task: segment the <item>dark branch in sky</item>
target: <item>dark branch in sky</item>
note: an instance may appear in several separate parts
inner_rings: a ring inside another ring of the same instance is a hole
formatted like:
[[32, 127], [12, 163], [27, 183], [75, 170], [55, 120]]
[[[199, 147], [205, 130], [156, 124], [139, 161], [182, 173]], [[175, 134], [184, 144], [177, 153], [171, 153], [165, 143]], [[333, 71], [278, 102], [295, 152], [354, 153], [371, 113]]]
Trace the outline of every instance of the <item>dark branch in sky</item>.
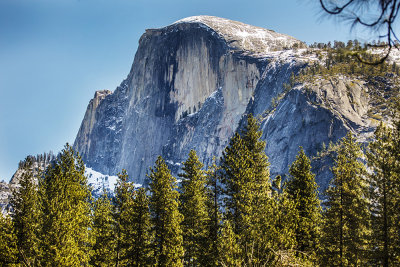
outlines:
[[347, 0], [343, 1], [327, 0], [320, 0], [320, 4], [324, 11], [331, 15], [339, 15], [348, 20], [352, 21], [351, 28], [359, 25], [366, 28], [377, 30], [377, 32], [384, 31], [384, 35], [378, 35], [379, 40], [384, 39], [386, 44], [382, 46], [381, 44], [373, 45], [369, 44], [368, 47], [383, 47], [387, 48], [385, 54], [377, 61], [366, 61], [360, 54], [356, 54], [356, 57], [362, 62], [368, 64], [375, 65], [383, 63], [388, 57], [393, 47], [397, 48], [400, 41], [397, 36], [394, 29], [394, 23], [400, 10], [400, 0], [377, 0], [373, 1], [359, 0]]

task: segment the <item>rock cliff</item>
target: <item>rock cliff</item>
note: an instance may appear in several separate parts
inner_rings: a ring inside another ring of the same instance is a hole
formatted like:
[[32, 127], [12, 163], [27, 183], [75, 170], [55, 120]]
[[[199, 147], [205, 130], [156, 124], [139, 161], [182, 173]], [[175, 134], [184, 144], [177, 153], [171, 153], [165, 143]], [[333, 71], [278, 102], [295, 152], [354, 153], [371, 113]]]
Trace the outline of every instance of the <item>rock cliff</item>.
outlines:
[[[12, 197], [13, 191], [18, 189], [20, 180], [23, 176], [26, 171], [24, 167], [26, 162], [20, 160], [18, 167], [16, 171], [11, 178], [9, 183], [5, 182], [4, 181], [0, 182], [0, 213], [8, 213], [10, 210], [10, 206], [9, 204]], [[34, 177], [36, 177], [47, 168], [47, 167], [55, 158], [52, 152], [42, 154], [34, 156], [30, 155], [25, 159], [31, 158], [29, 159], [32, 161], [32, 165], [30, 171]], [[36, 184], [38, 182], [36, 178], [35, 180]]]
[[[272, 31], [225, 19], [207, 16], [185, 18], [164, 28], [147, 30], [140, 39], [138, 49], [128, 76], [114, 92], [106, 91], [96, 92], [95, 98], [91, 100], [73, 147], [80, 152], [87, 166], [104, 174], [114, 175], [123, 168], [127, 170], [132, 180], [140, 184], [145, 182], [146, 173], [158, 155], [163, 155], [176, 175], [180, 163], [185, 160], [191, 148], [195, 150], [207, 166], [214, 156], [219, 156], [233, 133], [238, 129], [245, 114], [250, 113], [260, 117], [264, 133], [262, 138], [267, 142], [266, 152], [271, 162], [271, 171], [273, 175], [286, 173], [289, 165], [294, 159], [299, 146], [303, 146], [309, 156], [315, 155], [324, 143], [335, 142], [350, 130], [367, 136], [374, 130], [368, 117], [368, 87], [365, 83], [340, 76], [317, 80], [314, 84], [298, 84], [290, 90], [284, 89], [292, 74], [296, 75], [301, 69], [319, 59], [315, 56], [306, 56], [299, 47], [305, 47], [304, 43], [292, 37]], [[326, 185], [328, 172], [317, 166], [320, 185]]]

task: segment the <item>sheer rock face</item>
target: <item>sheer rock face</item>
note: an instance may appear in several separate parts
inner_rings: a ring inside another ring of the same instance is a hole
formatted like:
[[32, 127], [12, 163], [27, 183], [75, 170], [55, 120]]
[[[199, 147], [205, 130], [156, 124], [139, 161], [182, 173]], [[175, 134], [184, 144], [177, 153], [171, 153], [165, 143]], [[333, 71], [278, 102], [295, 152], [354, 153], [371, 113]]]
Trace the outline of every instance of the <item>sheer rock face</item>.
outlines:
[[112, 94], [112, 92], [108, 90], [103, 90], [99, 91], [96, 91], [93, 99], [89, 102], [86, 113], [79, 130], [78, 135], [80, 138], [75, 141], [75, 148], [83, 154], [87, 153], [86, 149], [90, 148], [91, 139], [90, 138], [96, 122], [96, 112], [97, 108], [101, 102], [108, 95]]
[[184, 19], [164, 28], [148, 30], [143, 34], [129, 75], [113, 93], [105, 92], [98, 93], [90, 103], [73, 147], [80, 152], [87, 166], [105, 174], [113, 175], [125, 168], [134, 182], [143, 183], [149, 168], [153, 165], [158, 155], [163, 155], [175, 173], [179, 171], [179, 164], [186, 159], [190, 149], [195, 149], [206, 165], [210, 164], [213, 156], [219, 156], [234, 132], [239, 128], [245, 113], [260, 115], [264, 132], [263, 139], [267, 141], [266, 152], [270, 159], [272, 174], [285, 173], [298, 151], [298, 146], [303, 146], [309, 155], [315, 154], [322, 142], [336, 141], [348, 131], [368, 128], [368, 121], [363, 117], [366, 112], [362, 92], [366, 90], [362, 84], [355, 86], [349, 95], [345, 80], [336, 84], [330, 81], [315, 87], [298, 86], [287, 93], [283, 93], [283, 84], [288, 82], [291, 72], [295, 74], [311, 60], [301, 57], [301, 51], [282, 49], [301, 42], [292, 37], [238, 22], [207, 16], [201, 16]]
[[[368, 116], [369, 105], [368, 88], [363, 82], [346, 77], [338, 77], [334, 76], [328, 80], [320, 79], [311, 84], [300, 84], [296, 86], [285, 95], [271, 114], [266, 117], [262, 124], [263, 134], [263, 139], [267, 141], [266, 153], [271, 158], [271, 174], [287, 174], [288, 167], [295, 158], [301, 145], [309, 156], [314, 156], [331, 142], [335, 143], [339, 139], [345, 136], [348, 131], [355, 133], [360, 142], [367, 142], [373, 133], [375, 126]], [[319, 158], [313, 161], [314, 172], [317, 174], [316, 179], [322, 190], [326, 188], [331, 178], [330, 166], [334, 163], [329, 156]]]

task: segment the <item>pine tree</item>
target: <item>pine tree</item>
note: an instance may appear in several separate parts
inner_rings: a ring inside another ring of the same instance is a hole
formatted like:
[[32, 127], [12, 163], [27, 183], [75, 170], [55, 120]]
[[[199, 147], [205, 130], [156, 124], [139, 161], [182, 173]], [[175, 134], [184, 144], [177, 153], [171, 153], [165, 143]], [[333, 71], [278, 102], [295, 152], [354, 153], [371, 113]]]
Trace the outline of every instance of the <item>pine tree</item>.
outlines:
[[247, 123], [242, 133], [243, 139], [244, 144], [248, 150], [250, 154], [250, 167], [252, 168], [253, 182], [254, 190], [256, 191], [255, 202], [254, 204], [256, 205], [264, 203], [270, 194], [271, 184], [269, 178], [269, 165], [268, 158], [265, 153], [265, 149], [266, 143], [260, 140], [262, 133], [258, 121], [250, 114], [247, 119]]
[[13, 230], [13, 222], [9, 216], [5, 216], [0, 212], [0, 266], [18, 266], [18, 255], [17, 242], [17, 238]]
[[147, 266], [151, 265], [152, 261], [151, 240], [152, 242], [151, 227], [151, 221], [149, 207], [149, 201], [148, 197], [144, 188], [139, 188], [135, 193], [134, 201], [133, 206], [134, 215], [132, 219], [133, 233], [134, 234], [132, 242], [132, 266]]
[[[394, 171], [395, 183], [394, 185], [396, 193], [395, 192], [396, 198], [396, 207], [400, 207], [400, 96], [398, 96], [394, 102], [395, 107], [394, 112], [393, 118], [394, 124], [393, 122], [392, 139], [392, 154], [395, 160], [394, 163]], [[400, 224], [397, 223], [396, 231], [397, 235], [394, 235], [395, 243], [394, 241], [393, 253], [397, 255], [397, 262], [400, 262]], [[399, 208], [397, 208], [397, 213], [395, 216], [397, 222], [400, 222], [400, 213]]]
[[219, 240], [220, 226], [221, 217], [220, 208], [220, 195], [221, 189], [218, 183], [219, 177], [219, 167], [217, 166], [215, 156], [213, 162], [209, 167], [206, 172], [207, 180], [207, 191], [206, 189], [207, 197], [207, 207], [209, 218], [210, 218], [208, 226], [208, 239], [207, 237], [208, 245], [208, 266], [218, 266], [219, 250], [218, 244]]
[[288, 194], [286, 186], [282, 186], [282, 180], [280, 176], [277, 176], [272, 182], [273, 187], [272, 194], [272, 199], [270, 200], [271, 210], [271, 214], [268, 215], [274, 221], [270, 221], [266, 230], [269, 238], [269, 246], [273, 252], [268, 255], [268, 261], [270, 265], [283, 265], [284, 259], [288, 257], [292, 260], [298, 256], [292, 251], [295, 249], [296, 241], [295, 231], [296, 227], [296, 223], [298, 220], [298, 213], [296, 207], [295, 201], [291, 199], [289, 194]]
[[127, 172], [123, 169], [121, 173], [118, 173], [118, 179], [115, 190], [114, 205], [114, 216], [116, 233], [115, 260], [115, 265], [118, 266], [122, 265], [123, 266], [129, 264], [132, 260], [129, 259], [133, 257], [132, 247], [134, 232], [133, 234], [134, 200], [134, 188], [132, 184], [128, 180], [129, 178]]
[[255, 117], [250, 113], [247, 118], [247, 122], [241, 134], [242, 135], [244, 144], [249, 152], [249, 165], [248, 174], [250, 174], [250, 183], [247, 185], [252, 195], [252, 212], [250, 216], [251, 227], [249, 229], [252, 243], [250, 253], [255, 261], [254, 263], [260, 262], [260, 263], [264, 262], [269, 258], [268, 254], [273, 243], [270, 233], [273, 231], [275, 219], [273, 215], [274, 200], [271, 196], [271, 187], [268, 158], [265, 153], [265, 149], [266, 143], [260, 139], [262, 135], [259, 123]]
[[177, 187], [176, 180], [171, 174], [165, 162], [161, 156], [159, 156], [154, 167], [150, 169], [151, 172], [149, 176], [150, 182], [150, 190], [151, 194], [150, 199], [150, 209], [153, 226], [154, 238], [154, 246], [153, 244], [154, 257], [156, 266], [183, 266], [182, 260], [184, 252], [182, 244], [183, 242], [181, 224], [183, 218], [178, 209], [178, 200], [179, 194], [176, 190]]
[[319, 242], [319, 228], [321, 224], [321, 212], [320, 201], [318, 197], [317, 185], [315, 181], [315, 176], [311, 171], [311, 160], [306, 156], [302, 147], [300, 147], [300, 150], [289, 170], [290, 177], [286, 184], [288, 194], [290, 199], [294, 201], [298, 216], [297, 217], [295, 229], [296, 239], [297, 244], [295, 250], [308, 254], [311, 258], [315, 258], [315, 252], [317, 251]]
[[220, 256], [218, 260], [220, 266], [229, 266], [236, 267], [243, 266], [242, 256], [241, 255], [242, 253], [240, 247], [237, 243], [238, 237], [234, 232], [229, 220], [226, 220], [223, 225], [219, 245]]
[[365, 252], [368, 246], [368, 235], [370, 234], [369, 223], [368, 199], [367, 197], [368, 185], [365, 179], [366, 170], [364, 165], [360, 160], [363, 154], [361, 149], [350, 132], [346, 137], [341, 140], [334, 166], [332, 169], [334, 176], [329, 187], [326, 192], [327, 199], [325, 213], [324, 211], [322, 258], [322, 265], [349, 266], [361, 266], [365, 264], [366, 258]]
[[208, 231], [207, 227], [210, 223], [210, 220], [207, 207], [206, 177], [202, 169], [203, 165], [199, 160], [194, 150], [191, 150], [188, 158], [183, 164], [182, 173], [178, 175], [182, 178], [181, 186], [180, 203], [180, 211], [184, 218], [182, 222], [183, 238], [183, 243], [185, 251], [185, 255], [184, 260], [185, 266], [196, 266], [201, 265], [203, 266], [209, 263], [207, 258], [208, 250], [208, 244], [207, 240]]
[[90, 264], [94, 266], [112, 266], [114, 262], [115, 240], [115, 223], [112, 212], [112, 206], [111, 201], [106, 192], [104, 191], [102, 195], [95, 201], [94, 205], [93, 224], [91, 233], [93, 237], [93, 243]]
[[85, 167], [79, 155], [67, 144], [59, 156], [56, 162], [47, 168], [43, 179], [41, 182], [40, 198], [41, 200], [43, 221], [41, 231], [41, 244], [42, 254], [41, 265], [46, 266], [70, 266], [87, 265], [89, 258], [89, 227], [91, 226], [89, 201], [90, 195], [90, 191], [87, 183], [87, 179], [84, 174]]
[[37, 265], [39, 249], [38, 247], [39, 243], [38, 237], [39, 225], [39, 211], [37, 187], [32, 171], [33, 167], [33, 162], [32, 157], [27, 157], [20, 165], [22, 173], [21, 177], [19, 181], [19, 186], [13, 192], [13, 196], [10, 203], [12, 208], [11, 216], [13, 221], [14, 229], [17, 239], [17, 245], [19, 253], [19, 262], [23, 263], [27, 266], [33, 266]]
[[398, 228], [398, 221], [400, 213], [397, 205], [400, 197], [398, 183], [398, 177], [396, 177], [395, 165], [396, 159], [393, 151], [394, 145], [392, 131], [382, 123], [377, 128], [375, 132], [375, 140], [369, 144], [369, 153], [367, 153], [368, 165], [372, 169], [371, 180], [372, 225], [373, 233], [371, 247], [377, 253], [373, 256], [376, 261], [374, 264], [385, 266], [391, 266], [400, 265], [400, 259], [396, 256], [400, 252], [398, 243], [399, 239], [397, 234]]
[[251, 208], [251, 203], [252, 199], [251, 196], [246, 196], [251, 192], [249, 177], [245, 175], [248, 169], [250, 169], [248, 157], [250, 157], [249, 152], [245, 146], [239, 133], [235, 133], [233, 137], [230, 140], [228, 147], [226, 147], [221, 158], [221, 182], [224, 186], [224, 197], [225, 219], [229, 220], [232, 228], [236, 234], [241, 233], [244, 227], [243, 217], [251, 213], [251, 210], [244, 210]]
[[259, 129], [259, 125], [256, 119], [250, 114], [247, 119], [247, 123], [241, 134], [235, 133], [231, 139], [229, 145], [225, 149], [221, 158], [221, 182], [224, 187], [225, 218], [230, 221], [233, 230], [240, 239], [239, 245], [242, 251], [242, 260], [248, 264], [259, 264], [267, 259], [270, 248], [271, 241], [269, 228], [273, 227], [272, 206], [269, 177], [268, 159], [264, 151], [266, 143], [260, 140], [262, 133]]
[[224, 216], [225, 223], [229, 222], [235, 235], [233, 237], [238, 238], [237, 243], [240, 248], [241, 253], [236, 260], [240, 262], [247, 262], [249, 255], [252, 250], [253, 242], [250, 229], [254, 226], [251, 218], [255, 211], [253, 206], [254, 200], [253, 182], [251, 178], [254, 178], [251, 166], [250, 153], [244, 144], [243, 140], [239, 134], [235, 133], [231, 139], [228, 147], [224, 151], [221, 160], [221, 183], [223, 184], [224, 204], [225, 211]]

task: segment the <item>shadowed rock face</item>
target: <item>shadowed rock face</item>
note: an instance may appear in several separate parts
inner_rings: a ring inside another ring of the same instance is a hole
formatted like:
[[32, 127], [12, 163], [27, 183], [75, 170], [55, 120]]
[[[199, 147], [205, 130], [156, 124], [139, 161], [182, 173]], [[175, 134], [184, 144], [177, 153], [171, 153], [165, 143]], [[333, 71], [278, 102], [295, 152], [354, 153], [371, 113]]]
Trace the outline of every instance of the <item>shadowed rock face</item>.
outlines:
[[[301, 145], [309, 155], [314, 155], [323, 142], [335, 141], [345, 135], [348, 130], [360, 131], [369, 127], [366, 117], [366, 100], [361, 97], [365, 85], [359, 84], [349, 91], [344, 80], [336, 84], [329, 81], [313, 86], [300, 85], [283, 95], [283, 84], [288, 82], [291, 72], [295, 74], [308, 63], [297, 51], [282, 49], [301, 42], [292, 37], [238, 22], [206, 16], [184, 19], [164, 28], [149, 30], [141, 37], [132, 68], [128, 76], [113, 93], [104, 91], [97, 93], [90, 103], [73, 147], [80, 152], [86, 165], [102, 173], [112, 175], [125, 168], [134, 182], [143, 183], [149, 167], [153, 165], [158, 155], [163, 155], [175, 173], [179, 172], [179, 164], [186, 159], [190, 149], [195, 149], [206, 165], [210, 164], [213, 156], [219, 156], [231, 136], [237, 129], [246, 113], [252, 113], [262, 119], [263, 139], [267, 141], [266, 152], [270, 159], [272, 174], [285, 173]], [[327, 180], [327, 174], [322, 174], [322, 180]], [[273, 98], [280, 99], [272, 106]]]

